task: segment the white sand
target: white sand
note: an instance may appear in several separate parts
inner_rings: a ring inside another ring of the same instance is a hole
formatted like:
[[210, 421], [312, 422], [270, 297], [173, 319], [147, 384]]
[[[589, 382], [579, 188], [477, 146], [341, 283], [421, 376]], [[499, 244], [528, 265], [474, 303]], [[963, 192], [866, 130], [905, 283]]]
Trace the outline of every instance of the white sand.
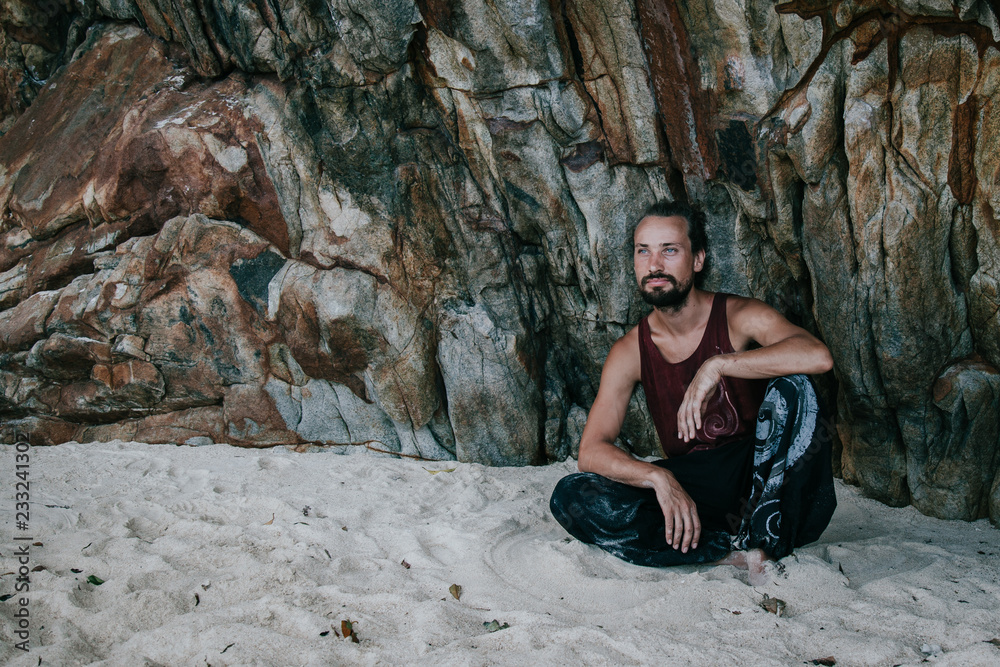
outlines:
[[[792, 665], [834, 655], [838, 665], [889, 665], [928, 662], [941, 665], [998, 665], [1000, 648], [986, 641], [1000, 636], [1000, 533], [985, 522], [946, 522], [877, 504], [838, 484], [839, 509], [822, 541], [785, 558], [773, 584], [754, 590], [743, 573], [729, 566], [650, 569], [632, 566], [567, 537], [547, 512], [548, 497], [558, 478], [574, 470], [574, 462], [538, 468], [499, 469], [467, 464], [432, 464], [362, 455], [296, 454], [283, 449], [247, 450], [220, 445], [198, 448], [97, 442], [31, 450], [31, 534], [44, 546], [31, 548], [31, 566], [45, 566], [30, 579], [31, 653], [12, 649], [14, 598], [0, 604], [0, 662], [13, 665], [104, 665], [549, 664], [605, 664]], [[13, 447], [0, 449], [2, 521], [0, 570], [15, 571]], [[765, 594], [786, 600], [786, 614], [778, 618], [758, 606]], [[353, 620], [359, 645], [335, 637], [343, 619]], [[0, 576], [0, 594], [13, 593], [15, 574]], [[490, 634], [482, 625], [494, 619], [511, 627]], [[928, 657], [920, 652], [923, 644], [939, 644], [943, 653]], [[463, 587], [459, 601], [448, 592], [452, 583]], [[106, 580], [100, 587], [86, 582], [88, 574]], [[424, 469], [458, 468], [433, 475]]]

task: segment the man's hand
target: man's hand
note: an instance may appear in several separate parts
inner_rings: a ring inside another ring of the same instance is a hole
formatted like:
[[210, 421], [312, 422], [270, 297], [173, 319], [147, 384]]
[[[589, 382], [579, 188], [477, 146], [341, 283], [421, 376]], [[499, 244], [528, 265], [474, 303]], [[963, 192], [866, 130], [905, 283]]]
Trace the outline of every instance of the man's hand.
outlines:
[[657, 499], [665, 518], [665, 536], [667, 544], [685, 554], [690, 549], [697, 548], [701, 531], [701, 526], [695, 503], [670, 472], [664, 469], [658, 469], [663, 473], [655, 476], [653, 484]]
[[702, 428], [702, 420], [709, 401], [717, 390], [722, 378], [722, 374], [716, 361], [719, 357], [712, 357], [702, 364], [686, 391], [677, 414], [678, 437], [687, 442], [695, 438], [696, 431]]

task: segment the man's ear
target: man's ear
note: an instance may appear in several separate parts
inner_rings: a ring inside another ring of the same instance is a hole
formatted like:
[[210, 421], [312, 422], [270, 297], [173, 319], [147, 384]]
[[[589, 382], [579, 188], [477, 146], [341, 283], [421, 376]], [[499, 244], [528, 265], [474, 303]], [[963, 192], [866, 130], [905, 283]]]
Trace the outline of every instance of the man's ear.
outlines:
[[693, 269], [695, 273], [699, 272], [703, 269], [706, 255], [705, 250], [700, 250], [695, 254]]

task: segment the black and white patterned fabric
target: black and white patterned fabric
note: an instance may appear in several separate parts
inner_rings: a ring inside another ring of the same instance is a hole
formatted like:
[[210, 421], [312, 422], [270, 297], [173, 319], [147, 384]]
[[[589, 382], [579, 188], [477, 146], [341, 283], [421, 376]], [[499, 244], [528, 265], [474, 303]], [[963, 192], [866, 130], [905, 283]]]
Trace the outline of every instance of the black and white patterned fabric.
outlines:
[[[816, 540], [829, 523], [836, 505], [830, 464], [831, 436], [826, 421], [821, 419], [817, 397], [809, 379], [803, 375], [775, 378], [770, 382], [758, 414], [754, 456], [752, 489], [739, 530], [733, 541], [734, 550], [761, 548], [773, 558], [781, 558], [789, 554], [793, 548]], [[822, 461], [824, 465], [816, 465], [814, 461]]]

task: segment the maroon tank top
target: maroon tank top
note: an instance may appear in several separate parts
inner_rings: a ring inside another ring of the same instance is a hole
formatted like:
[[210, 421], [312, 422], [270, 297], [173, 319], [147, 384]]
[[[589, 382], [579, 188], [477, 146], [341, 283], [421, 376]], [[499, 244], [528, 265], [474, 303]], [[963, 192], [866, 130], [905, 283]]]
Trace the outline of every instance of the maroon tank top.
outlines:
[[682, 362], [672, 363], [666, 361], [652, 340], [647, 316], [639, 322], [639, 341], [641, 365], [641, 380], [649, 410], [666, 456], [673, 457], [699, 450], [710, 449], [754, 435], [758, 413], [766, 386], [766, 381], [724, 377], [708, 405], [695, 439], [686, 443], [677, 437], [677, 412], [687, 388], [702, 363], [712, 356], [734, 352], [729, 336], [726, 309], [728, 294], [718, 292], [714, 297], [710, 315], [702, 340], [693, 354]]

